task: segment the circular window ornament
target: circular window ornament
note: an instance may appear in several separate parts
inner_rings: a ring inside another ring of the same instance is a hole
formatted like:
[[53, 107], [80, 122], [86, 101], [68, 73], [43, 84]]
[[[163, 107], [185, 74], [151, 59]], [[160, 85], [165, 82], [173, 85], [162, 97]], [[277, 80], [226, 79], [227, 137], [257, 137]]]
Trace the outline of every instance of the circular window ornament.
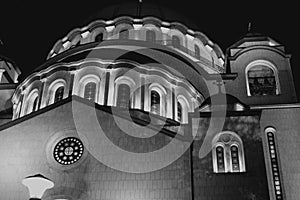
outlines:
[[83, 143], [78, 138], [74, 137], [68, 137], [59, 141], [56, 145], [54, 149], [53, 155], [55, 160], [59, 163], [63, 165], [68, 165], [72, 164], [76, 162], [82, 157], [84, 149]]

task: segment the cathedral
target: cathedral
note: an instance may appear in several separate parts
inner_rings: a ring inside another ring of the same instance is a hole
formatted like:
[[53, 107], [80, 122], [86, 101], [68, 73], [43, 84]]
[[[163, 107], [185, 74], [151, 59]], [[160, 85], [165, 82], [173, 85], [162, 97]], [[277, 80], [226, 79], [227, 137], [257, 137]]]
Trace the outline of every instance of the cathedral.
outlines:
[[[158, 9], [138, 7], [136, 17], [122, 7], [114, 10], [114, 18], [108, 19], [99, 18], [85, 25], [72, 30], [54, 44], [43, 64], [38, 67], [27, 76], [20, 78], [21, 70], [13, 61], [4, 55], [0, 56], [0, 200], [42, 199], [47, 200], [298, 200], [300, 196], [300, 122], [300, 106], [297, 99], [290, 62], [291, 55], [286, 53], [284, 45], [265, 35], [250, 30], [224, 51], [203, 33], [189, 28], [187, 24], [175, 20], [166, 14], [162, 15]], [[41, 197], [34, 196], [23, 183], [25, 178], [38, 174], [42, 175], [52, 181], [53, 185], [45, 190]]]

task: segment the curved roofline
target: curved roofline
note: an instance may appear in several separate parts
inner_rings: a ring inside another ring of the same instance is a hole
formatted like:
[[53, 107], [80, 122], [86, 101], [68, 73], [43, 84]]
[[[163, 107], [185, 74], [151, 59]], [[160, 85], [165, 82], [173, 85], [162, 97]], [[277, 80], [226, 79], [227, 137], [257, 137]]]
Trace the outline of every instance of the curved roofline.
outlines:
[[160, 27], [170, 28], [174, 28], [178, 30], [184, 34], [188, 34], [198, 39], [205, 45], [209, 45], [213, 50], [219, 58], [225, 59], [225, 56], [223, 52], [219, 46], [211, 41], [206, 35], [199, 31], [195, 31], [190, 29], [183, 24], [179, 22], [174, 21], [170, 22], [164, 21], [157, 17], [150, 16], [146, 16], [141, 18], [135, 18], [128, 16], [124, 15], [116, 18], [112, 20], [101, 20], [101, 19], [90, 22], [87, 26], [80, 28], [75, 28], [68, 33], [67, 36], [57, 41], [46, 58], [50, 58], [51, 55], [60, 43], [62, 46], [62, 44], [67, 41], [71, 41], [74, 36], [74, 33], [84, 33], [84, 32], [93, 30], [93, 28], [99, 27], [103, 27], [115, 25], [126, 22], [130, 24], [135, 24], [133, 23], [142, 24], [148, 23], [152, 21], [155, 21], [154, 25], [160, 25]]

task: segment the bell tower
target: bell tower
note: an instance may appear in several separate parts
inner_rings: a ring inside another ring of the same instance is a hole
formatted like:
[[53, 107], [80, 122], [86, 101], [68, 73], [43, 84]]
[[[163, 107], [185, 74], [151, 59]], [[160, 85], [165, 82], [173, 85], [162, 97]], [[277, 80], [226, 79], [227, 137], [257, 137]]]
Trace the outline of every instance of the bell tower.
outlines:
[[238, 41], [228, 48], [226, 52], [227, 60], [227, 72], [237, 73], [238, 77], [233, 81], [227, 83], [228, 87], [226, 88], [228, 92], [247, 104], [250, 105], [278, 104], [287, 103], [295, 103], [297, 100], [290, 62], [291, 55], [287, 54], [285, 51], [285, 47], [271, 38], [258, 33], [252, 32], [251, 27], [251, 23], [248, 24], [248, 32]]

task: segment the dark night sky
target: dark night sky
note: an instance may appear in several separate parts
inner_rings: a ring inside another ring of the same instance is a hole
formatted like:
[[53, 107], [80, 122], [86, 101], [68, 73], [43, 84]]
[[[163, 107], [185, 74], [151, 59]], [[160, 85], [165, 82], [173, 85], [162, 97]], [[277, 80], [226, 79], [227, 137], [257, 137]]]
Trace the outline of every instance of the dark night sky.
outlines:
[[[300, 92], [300, 79], [296, 77], [300, 72], [298, 65], [300, 63], [300, 59], [296, 50], [299, 44], [298, 33], [299, 27], [297, 6], [287, 2], [279, 1], [238, 1], [186, 0], [182, 1], [160, 0], [143, 0], [143, 2], [159, 2], [160, 6], [170, 9], [189, 20], [189, 23], [197, 25], [189, 28], [199, 30], [209, 37], [213, 42], [218, 44], [225, 53], [226, 48], [238, 40], [247, 32], [248, 21], [252, 21], [252, 30], [263, 34], [269, 36], [286, 47], [286, 52], [292, 55], [291, 63], [294, 73], [294, 78], [296, 82], [296, 88]], [[0, 37], [4, 44], [2, 47], [2, 54], [15, 61], [24, 74], [28, 74], [44, 62], [47, 55], [57, 40], [62, 38], [68, 34], [72, 29], [79, 27], [83, 27], [93, 20], [95, 15], [101, 16], [100, 11], [104, 8], [120, 2], [124, 4], [126, 2], [137, 2], [137, 0], [122, 1], [118, 0], [100, 1], [102, 0], [94, 1], [87, 0], [81, 1], [16, 1], [12, 0], [7, 3], [1, 2], [0, 8]], [[175, 19], [181, 19], [179, 16]]]

